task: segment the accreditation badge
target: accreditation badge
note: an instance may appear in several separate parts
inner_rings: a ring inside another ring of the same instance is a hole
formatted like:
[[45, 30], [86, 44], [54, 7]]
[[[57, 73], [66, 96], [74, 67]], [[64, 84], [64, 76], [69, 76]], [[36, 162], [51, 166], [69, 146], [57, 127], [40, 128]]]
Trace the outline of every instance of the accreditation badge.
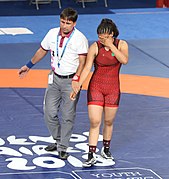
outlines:
[[53, 73], [51, 74], [49, 74], [48, 77], [48, 84], [53, 84]]

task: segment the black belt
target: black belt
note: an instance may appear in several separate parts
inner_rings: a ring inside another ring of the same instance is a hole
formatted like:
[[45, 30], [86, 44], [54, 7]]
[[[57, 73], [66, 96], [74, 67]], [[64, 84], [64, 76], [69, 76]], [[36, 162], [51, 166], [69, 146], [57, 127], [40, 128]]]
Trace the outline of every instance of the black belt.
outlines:
[[73, 78], [75, 74], [74, 72], [74, 74], [66, 75], [67, 76], [63, 75], [60, 75], [54, 72], [54, 74], [58, 77], [62, 79], [66, 79]]

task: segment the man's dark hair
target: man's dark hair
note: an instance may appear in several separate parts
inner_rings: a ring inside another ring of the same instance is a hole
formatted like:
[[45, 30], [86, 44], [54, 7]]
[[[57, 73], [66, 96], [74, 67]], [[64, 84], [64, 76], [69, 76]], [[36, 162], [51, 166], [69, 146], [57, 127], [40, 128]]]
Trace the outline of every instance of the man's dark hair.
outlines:
[[105, 18], [104, 20], [103, 18], [97, 29], [97, 34], [110, 34], [114, 33], [113, 37], [117, 38], [116, 37], [120, 34], [119, 33], [118, 29], [115, 23], [110, 19]]
[[78, 17], [78, 15], [77, 11], [72, 8], [68, 7], [69, 8], [66, 8], [61, 12], [60, 17], [62, 19], [71, 21], [76, 22]]

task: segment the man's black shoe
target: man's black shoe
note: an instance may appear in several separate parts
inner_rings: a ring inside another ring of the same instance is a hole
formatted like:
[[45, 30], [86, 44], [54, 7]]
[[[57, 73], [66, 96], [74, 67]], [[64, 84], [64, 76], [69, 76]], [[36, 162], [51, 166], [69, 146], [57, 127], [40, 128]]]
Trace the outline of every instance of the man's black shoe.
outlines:
[[57, 145], [58, 144], [54, 143], [49, 145], [44, 149], [47, 151], [53, 151], [57, 150]]
[[59, 158], [63, 160], [67, 160], [67, 159], [69, 155], [67, 152], [63, 151], [59, 151]]

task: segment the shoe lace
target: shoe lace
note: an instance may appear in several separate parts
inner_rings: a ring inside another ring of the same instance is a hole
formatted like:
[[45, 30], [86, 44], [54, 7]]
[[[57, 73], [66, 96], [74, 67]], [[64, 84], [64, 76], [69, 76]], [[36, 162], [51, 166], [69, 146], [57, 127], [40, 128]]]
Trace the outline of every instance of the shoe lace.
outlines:
[[104, 153], [109, 157], [111, 157], [112, 156], [110, 151], [108, 150], [110, 149], [105, 147], [104, 149]]
[[90, 161], [93, 157], [93, 152], [89, 152], [88, 154], [88, 158], [87, 161]]

